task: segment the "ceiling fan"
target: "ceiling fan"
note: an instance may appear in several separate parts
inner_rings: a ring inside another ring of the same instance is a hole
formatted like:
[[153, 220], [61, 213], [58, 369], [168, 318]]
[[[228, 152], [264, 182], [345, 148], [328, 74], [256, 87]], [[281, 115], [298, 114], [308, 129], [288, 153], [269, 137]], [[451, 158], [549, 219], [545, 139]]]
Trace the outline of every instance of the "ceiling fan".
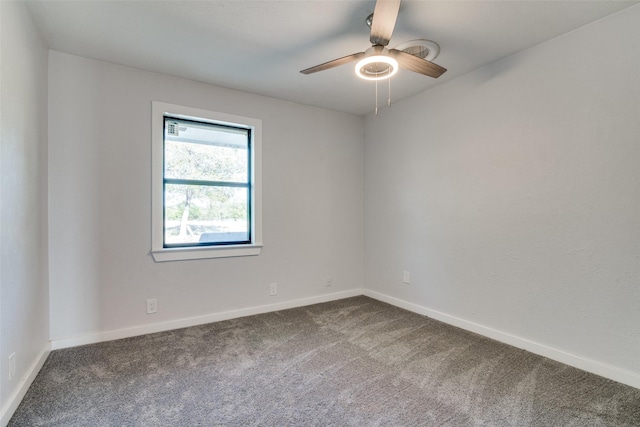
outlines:
[[401, 0], [377, 0], [372, 18], [370, 37], [371, 47], [365, 51], [343, 57], [299, 71], [303, 74], [310, 74], [329, 69], [359, 60], [354, 70], [358, 76], [367, 80], [380, 80], [387, 79], [394, 75], [400, 67], [431, 77], [437, 78], [444, 73], [446, 69], [423, 58], [401, 50], [386, 48], [391, 38], [397, 18]]

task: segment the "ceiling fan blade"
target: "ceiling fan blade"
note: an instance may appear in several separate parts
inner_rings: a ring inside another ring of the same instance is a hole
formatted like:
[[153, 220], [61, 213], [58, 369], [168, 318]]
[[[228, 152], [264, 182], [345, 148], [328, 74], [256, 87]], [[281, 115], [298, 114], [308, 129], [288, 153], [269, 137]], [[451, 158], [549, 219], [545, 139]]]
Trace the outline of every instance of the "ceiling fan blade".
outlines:
[[373, 21], [371, 26], [370, 41], [373, 45], [387, 46], [391, 38], [397, 18], [401, 0], [377, 0], [373, 15]]
[[436, 64], [405, 52], [395, 49], [389, 49], [389, 56], [397, 60], [401, 67], [405, 68], [418, 73], [426, 75], [430, 77], [437, 78], [448, 70]]
[[358, 60], [366, 54], [364, 52], [360, 52], [355, 54], [350, 55], [326, 62], [322, 64], [300, 71], [300, 73], [305, 74], [310, 74], [321, 71], [329, 69], [352, 62]]

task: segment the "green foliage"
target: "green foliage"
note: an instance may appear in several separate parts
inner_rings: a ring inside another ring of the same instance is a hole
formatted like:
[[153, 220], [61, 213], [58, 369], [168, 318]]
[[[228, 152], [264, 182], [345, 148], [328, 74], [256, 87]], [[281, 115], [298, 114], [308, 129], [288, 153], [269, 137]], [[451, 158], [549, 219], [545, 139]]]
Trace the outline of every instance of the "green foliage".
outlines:
[[247, 182], [247, 150], [233, 147], [224, 147], [201, 144], [167, 141], [165, 147], [165, 176], [171, 178], [235, 182]]
[[[184, 202], [177, 205], [167, 206], [165, 215], [167, 220], [181, 220], [185, 208], [185, 204]], [[196, 220], [202, 219], [206, 219], [206, 213], [202, 216], [202, 209], [197, 206], [191, 206], [189, 210], [189, 219]]]

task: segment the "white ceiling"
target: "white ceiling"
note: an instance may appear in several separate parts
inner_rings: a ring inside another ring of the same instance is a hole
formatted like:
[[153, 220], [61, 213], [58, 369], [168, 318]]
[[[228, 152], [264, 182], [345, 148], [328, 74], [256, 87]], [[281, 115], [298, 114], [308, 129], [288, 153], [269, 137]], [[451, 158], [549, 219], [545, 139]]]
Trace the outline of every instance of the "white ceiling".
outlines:
[[[369, 30], [364, 21], [374, 8], [375, 0], [288, 0], [228, 1], [34, 1], [27, 3], [51, 48], [60, 51], [300, 103], [357, 114], [366, 114], [374, 109], [374, 83], [359, 80], [354, 73], [352, 64], [310, 75], [302, 75], [298, 71], [342, 56], [362, 51], [369, 47]], [[437, 80], [402, 70], [392, 80], [392, 101], [398, 101], [512, 54], [548, 40], [637, 3], [629, 1], [427, 1], [403, 0], [390, 47], [412, 39], [424, 38], [436, 41], [441, 47], [441, 54], [433, 61], [449, 70]], [[380, 92], [386, 94], [386, 83]]]

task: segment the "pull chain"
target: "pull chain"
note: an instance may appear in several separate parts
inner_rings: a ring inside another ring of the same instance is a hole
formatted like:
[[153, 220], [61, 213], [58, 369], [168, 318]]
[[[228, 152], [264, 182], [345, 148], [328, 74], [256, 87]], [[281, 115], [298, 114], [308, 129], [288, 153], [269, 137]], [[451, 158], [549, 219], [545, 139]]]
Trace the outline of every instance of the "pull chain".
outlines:
[[[378, 79], [376, 79], [375, 82], [375, 114], [377, 117], [378, 113]], [[388, 91], [387, 106], [390, 107], [391, 105], [391, 78], [387, 78], [388, 82]], [[377, 69], [376, 72], [376, 78], [378, 74], [378, 73]]]
[[378, 113], [378, 82], [376, 79], [375, 84], [375, 114], [377, 117]]

